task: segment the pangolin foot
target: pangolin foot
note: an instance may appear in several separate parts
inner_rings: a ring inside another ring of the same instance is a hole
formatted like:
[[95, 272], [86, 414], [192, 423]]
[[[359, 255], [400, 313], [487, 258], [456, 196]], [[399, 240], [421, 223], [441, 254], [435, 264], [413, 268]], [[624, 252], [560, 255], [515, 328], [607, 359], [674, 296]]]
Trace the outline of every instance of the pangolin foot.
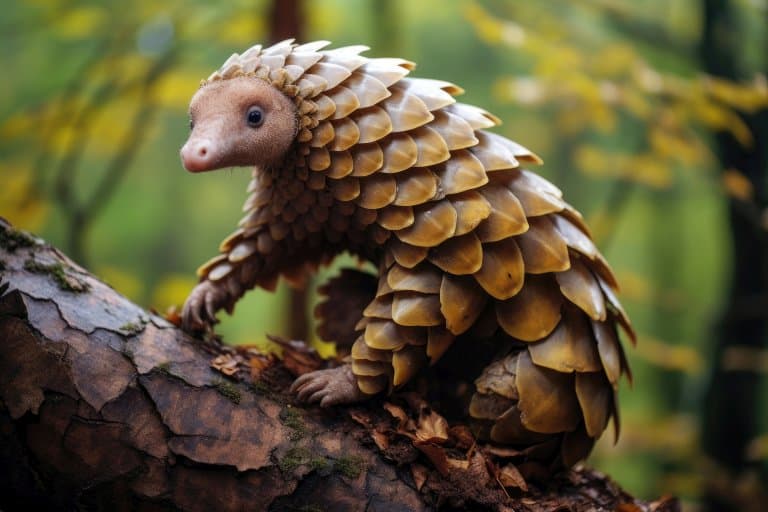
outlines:
[[299, 376], [292, 385], [290, 391], [296, 394], [299, 400], [308, 403], [319, 402], [322, 407], [358, 402], [370, 397], [361, 391], [357, 384], [356, 379], [349, 364], [337, 368], [315, 371]]

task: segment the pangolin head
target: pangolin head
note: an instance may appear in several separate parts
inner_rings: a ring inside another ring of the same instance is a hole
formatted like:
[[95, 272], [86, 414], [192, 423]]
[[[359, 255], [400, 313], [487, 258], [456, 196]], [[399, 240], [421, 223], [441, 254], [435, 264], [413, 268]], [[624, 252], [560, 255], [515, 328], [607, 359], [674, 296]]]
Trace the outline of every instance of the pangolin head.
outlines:
[[181, 157], [185, 168], [191, 172], [200, 172], [234, 166], [251, 166], [268, 167], [279, 162], [290, 146], [297, 132], [297, 112], [293, 102], [269, 83], [256, 77], [243, 75], [227, 80], [221, 80], [208, 83], [201, 87], [192, 98], [189, 111], [192, 132], [181, 150]]

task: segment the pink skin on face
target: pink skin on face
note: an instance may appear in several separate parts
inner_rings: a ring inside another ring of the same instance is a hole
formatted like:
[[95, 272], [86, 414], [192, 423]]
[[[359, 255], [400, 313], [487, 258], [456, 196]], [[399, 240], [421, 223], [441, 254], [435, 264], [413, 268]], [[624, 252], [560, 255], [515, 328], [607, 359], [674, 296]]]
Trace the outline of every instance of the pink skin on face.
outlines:
[[[297, 129], [297, 113], [293, 102], [270, 84], [254, 77], [239, 77], [213, 82], [202, 87], [193, 97], [190, 107], [190, 115], [193, 127], [189, 138], [180, 151], [183, 166], [190, 172], [201, 172], [236, 166], [255, 166], [266, 167], [279, 164], [294, 139]], [[256, 108], [261, 113], [259, 123], [249, 123], [249, 113]]]

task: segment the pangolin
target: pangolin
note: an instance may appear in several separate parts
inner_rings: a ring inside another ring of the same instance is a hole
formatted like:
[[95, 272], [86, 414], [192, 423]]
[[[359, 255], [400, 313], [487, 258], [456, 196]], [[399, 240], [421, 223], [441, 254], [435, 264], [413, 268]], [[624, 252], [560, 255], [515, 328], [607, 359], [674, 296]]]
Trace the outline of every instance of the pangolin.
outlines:
[[[618, 433], [617, 385], [623, 373], [631, 377], [616, 327], [620, 325], [634, 342], [634, 331], [616, 296], [616, 278], [590, 237], [581, 215], [563, 200], [560, 189], [522, 166], [541, 163], [537, 156], [519, 144], [488, 130], [501, 122], [486, 110], [454, 100], [464, 90], [446, 81], [408, 77], [415, 64], [399, 58], [366, 58], [364, 45], [329, 49], [326, 40], [297, 45], [291, 39], [266, 48], [258, 45], [232, 56], [204, 82], [190, 102], [191, 134], [180, 152], [184, 165], [191, 173], [233, 166], [254, 166], [240, 227], [220, 245], [220, 254], [198, 269], [200, 281], [184, 304], [183, 327], [192, 331], [211, 327], [220, 308], [231, 313], [238, 298], [255, 286], [273, 290], [280, 275], [294, 283], [344, 251], [371, 262], [378, 270], [377, 277], [346, 269], [334, 282], [328, 300], [318, 307], [324, 336], [351, 342], [351, 363], [299, 376], [292, 388], [300, 400], [325, 406], [358, 401], [405, 386], [422, 368], [451, 360], [453, 374], [475, 381], [465, 409], [480, 439], [517, 447], [538, 447], [535, 452], [555, 466], [569, 466], [586, 456], [612, 416]], [[347, 290], [361, 306], [338, 311], [335, 300]]]

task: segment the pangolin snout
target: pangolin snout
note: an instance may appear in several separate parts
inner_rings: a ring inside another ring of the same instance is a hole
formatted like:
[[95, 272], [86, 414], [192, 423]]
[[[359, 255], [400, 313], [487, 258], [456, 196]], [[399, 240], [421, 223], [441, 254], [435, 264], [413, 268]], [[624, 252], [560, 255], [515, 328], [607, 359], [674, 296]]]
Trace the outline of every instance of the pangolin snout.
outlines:
[[180, 153], [183, 164], [186, 169], [191, 172], [202, 172], [214, 169], [215, 154], [213, 141], [207, 138], [194, 139], [190, 138], [181, 149]]

